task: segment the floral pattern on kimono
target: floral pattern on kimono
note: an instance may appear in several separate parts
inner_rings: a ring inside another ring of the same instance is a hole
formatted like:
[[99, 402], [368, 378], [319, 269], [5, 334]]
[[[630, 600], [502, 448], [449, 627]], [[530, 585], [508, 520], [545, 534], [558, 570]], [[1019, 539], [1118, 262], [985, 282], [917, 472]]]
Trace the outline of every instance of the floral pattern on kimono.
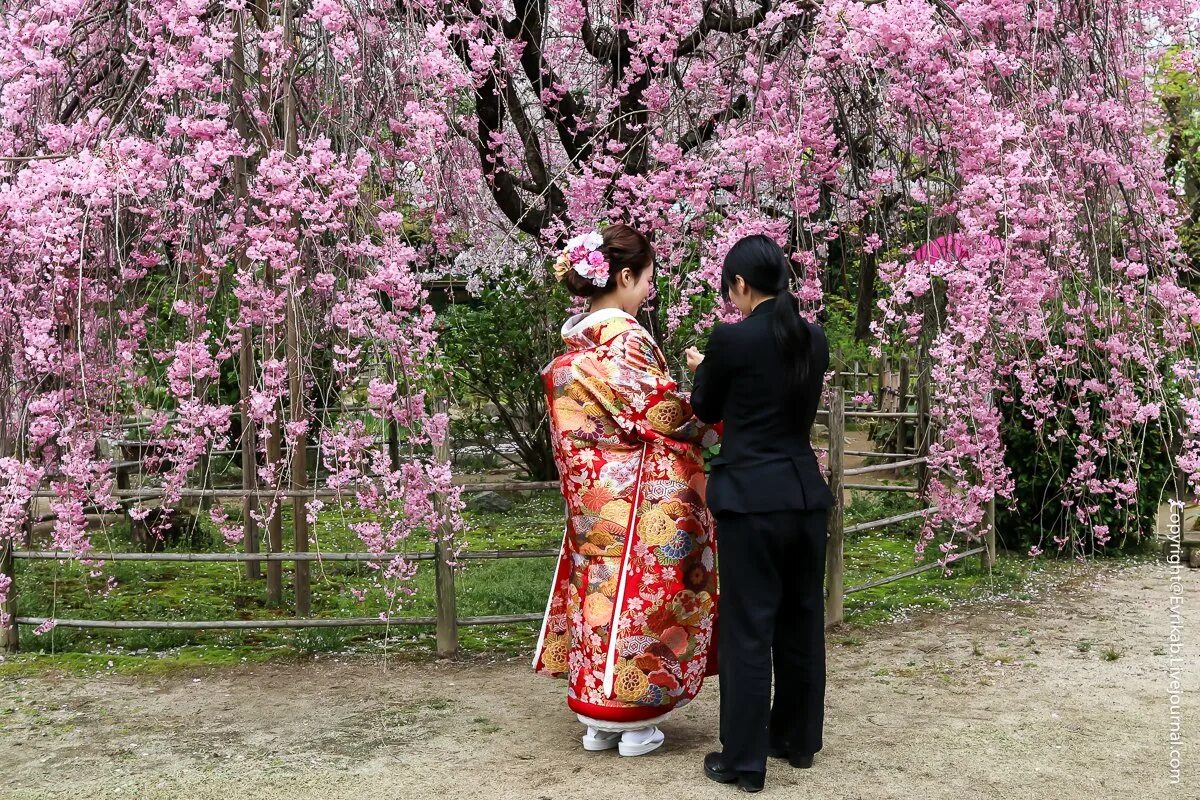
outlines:
[[653, 338], [633, 317], [617, 310], [604, 310], [571, 318], [562, 331], [569, 350], [543, 369], [554, 451], [567, 511], [566, 530], [533, 665], [538, 672], [568, 677], [568, 705], [578, 713], [596, 719], [626, 722], [656, 717], [696, 696], [715, 659], [714, 630], [717, 603], [713, 520], [706, 507], [703, 447], [716, 442], [717, 432], [694, 417], [687, 395], [679, 391]]

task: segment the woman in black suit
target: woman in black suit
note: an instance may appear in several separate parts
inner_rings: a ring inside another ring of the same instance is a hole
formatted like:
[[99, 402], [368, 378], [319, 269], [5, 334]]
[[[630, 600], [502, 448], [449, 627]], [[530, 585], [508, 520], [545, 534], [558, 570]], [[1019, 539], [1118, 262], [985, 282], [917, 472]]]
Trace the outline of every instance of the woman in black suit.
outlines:
[[[829, 361], [828, 343], [822, 328], [803, 319], [788, 284], [792, 272], [786, 255], [774, 240], [761, 235], [742, 238], [730, 251], [723, 265], [721, 294], [736, 305], [745, 319], [713, 329], [703, 356], [692, 347], [686, 357], [695, 374], [692, 402], [696, 415], [705, 422], [725, 422], [721, 453], [712, 460], [706, 500], [717, 521], [720, 591], [718, 647], [721, 697], [720, 724], [723, 751], [707, 755], [703, 764], [708, 777], [753, 792], [763, 788], [767, 755], [787, 758], [794, 767], [809, 767], [822, 742], [825, 666], [823, 595], [827, 516], [834, 500], [810, 443], [810, 434]], [[775, 676], [774, 704], [771, 700], [772, 664]]]

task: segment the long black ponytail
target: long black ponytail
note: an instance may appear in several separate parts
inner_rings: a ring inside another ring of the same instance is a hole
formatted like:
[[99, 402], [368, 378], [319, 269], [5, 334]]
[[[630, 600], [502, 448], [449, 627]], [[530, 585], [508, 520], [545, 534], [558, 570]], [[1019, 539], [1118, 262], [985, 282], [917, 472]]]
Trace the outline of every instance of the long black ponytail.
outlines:
[[737, 276], [742, 276], [747, 285], [761, 293], [777, 296], [771, 320], [773, 334], [789, 366], [787, 378], [789, 391], [797, 392], [809, 378], [811, 345], [811, 332], [800, 316], [798, 299], [790, 291], [791, 268], [789, 260], [780, 246], [769, 236], [758, 234], [742, 238], [731, 249], [723, 262], [721, 294], [726, 300]]

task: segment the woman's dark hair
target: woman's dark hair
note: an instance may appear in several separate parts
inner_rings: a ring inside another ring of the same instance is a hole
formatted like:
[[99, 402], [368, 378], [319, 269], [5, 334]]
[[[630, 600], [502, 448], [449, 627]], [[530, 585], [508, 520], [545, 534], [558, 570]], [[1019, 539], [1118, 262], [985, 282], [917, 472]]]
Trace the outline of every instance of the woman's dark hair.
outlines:
[[608, 282], [604, 287], [597, 286], [589, 279], [572, 270], [566, 272], [563, 282], [573, 295], [588, 298], [603, 294], [615, 288], [617, 275], [625, 268], [630, 269], [635, 279], [640, 278], [643, 272], [653, 264], [653, 250], [649, 241], [644, 234], [625, 224], [612, 224], [602, 230], [603, 245], [599, 248], [610, 266], [610, 274]]
[[759, 234], [741, 238], [727, 254], [722, 267], [721, 296], [728, 302], [730, 289], [734, 284], [737, 276], [741, 276], [747, 285], [761, 293], [777, 297], [771, 320], [773, 335], [789, 364], [788, 387], [794, 392], [807, 381], [810, 365], [811, 333], [799, 314], [799, 302], [790, 290], [791, 268], [789, 259], [779, 245], [770, 237]]

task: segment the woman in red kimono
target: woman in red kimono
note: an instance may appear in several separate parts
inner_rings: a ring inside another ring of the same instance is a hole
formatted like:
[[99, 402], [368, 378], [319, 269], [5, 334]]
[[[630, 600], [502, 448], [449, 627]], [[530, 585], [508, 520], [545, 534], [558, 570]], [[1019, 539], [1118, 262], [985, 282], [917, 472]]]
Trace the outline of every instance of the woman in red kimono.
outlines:
[[586, 750], [618, 749], [622, 756], [642, 755], [660, 747], [665, 738], [656, 725], [674, 708], [694, 699], [709, 671], [716, 611], [715, 548], [712, 519], [704, 504], [705, 480], [702, 448], [718, 439], [714, 429], [696, 420], [686, 396], [678, 391], [656, 342], [633, 316], [647, 299], [652, 285], [654, 254], [645, 236], [626, 225], [616, 225], [571, 240], [555, 265], [555, 274], [575, 295], [590, 298], [589, 311], [570, 318], [561, 331], [568, 350], [543, 369], [555, 458], [567, 507], [567, 527], [533, 663], [536, 671], [568, 678], [568, 706], [588, 728], [582, 743]]

